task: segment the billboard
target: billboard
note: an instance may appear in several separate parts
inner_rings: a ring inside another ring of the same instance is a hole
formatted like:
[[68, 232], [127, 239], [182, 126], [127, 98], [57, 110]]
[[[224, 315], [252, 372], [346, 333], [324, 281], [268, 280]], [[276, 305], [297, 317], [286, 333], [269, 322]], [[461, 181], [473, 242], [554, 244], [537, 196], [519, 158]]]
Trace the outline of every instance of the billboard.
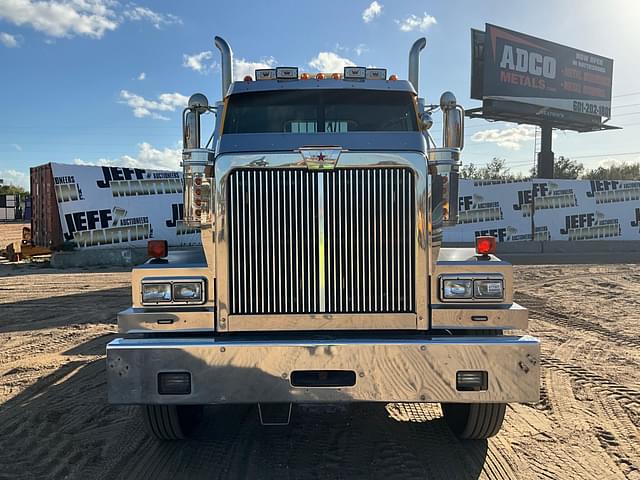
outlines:
[[601, 124], [601, 118], [611, 118], [611, 106], [613, 59], [565, 46], [486, 23], [486, 32], [472, 30], [472, 69], [471, 98], [483, 100], [484, 113], [500, 120], [509, 118], [496, 118], [500, 113], [513, 116], [512, 121], [524, 120], [516, 118], [519, 111], [528, 118], [527, 123], [551, 122], [560, 127], [580, 129], [580, 123], [592, 126]]
[[183, 218], [182, 172], [108, 166], [82, 166], [51, 163], [52, 173], [64, 241], [74, 243], [77, 248], [146, 247], [148, 239], [163, 239], [173, 246], [200, 245], [199, 231], [184, 225]]
[[622, 180], [601, 181], [597, 180], [581, 180], [537, 179], [533, 181], [501, 182], [490, 181], [460, 180], [459, 201], [459, 225], [444, 230], [444, 240], [450, 242], [473, 242], [475, 237], [481, 235], [493, 235], [501, 242], [565, 240], [640, 240], [640, 181]]

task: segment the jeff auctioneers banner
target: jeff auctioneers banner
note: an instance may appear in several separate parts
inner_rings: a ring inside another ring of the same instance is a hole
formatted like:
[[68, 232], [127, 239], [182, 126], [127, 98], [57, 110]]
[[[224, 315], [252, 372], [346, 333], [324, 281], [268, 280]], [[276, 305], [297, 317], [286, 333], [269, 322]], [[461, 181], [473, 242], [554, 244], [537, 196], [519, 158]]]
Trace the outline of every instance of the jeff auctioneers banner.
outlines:
[[501, 183], [466, 180], [460, 180], [459, 203], [459, 223], [456, 227], [445, 229], [444, 237], [446, 242], [472, 242], [477, 235], [493, 235], [501, 242], [557, 240], [640, 240], [640, 181], [541, 180]]
[[107, 248], [125, 245], [139, 247], [145, 247], [149, 239], [163, 239], [173, 246], [195, 245], [200, 243], [200, 233], [183, 225], [183, 205], [181, 172], [153, 170], [121, 167], [79, 166], [52, 163], [52, 171], [64, 240], [75, 243], [78, 248], [97, 247]]

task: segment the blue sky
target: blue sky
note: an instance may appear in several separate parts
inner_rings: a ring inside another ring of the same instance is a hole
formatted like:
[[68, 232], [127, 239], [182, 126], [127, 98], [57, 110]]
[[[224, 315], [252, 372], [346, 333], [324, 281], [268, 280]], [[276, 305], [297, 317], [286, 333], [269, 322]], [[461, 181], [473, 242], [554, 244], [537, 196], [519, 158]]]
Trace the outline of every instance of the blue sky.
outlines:
[[[303, 72], [341, 68], [344, 63], [380, 66], [406, 79], [408, 49], [416, 38], [425, 35], [428, 43], [422, 57], [420, 94], [435, 103], [444, 90], [453, 90], [466, 109], [480, 104], [469, 99], [470, 57], [470, 30], [491, 23], [614, 58], [613, 117], [610, 123], [626, 127], [621, 131], [583, 134], [558, 132], [553, 143], [556, 154], [576, 158], [590, 168], [610, 161], [640, 161], [640, 48], [639, 43], [640, 1], [540, 0], [535, 2], [461, 1], [432, 2], [418, 1], [263, 1], [119, 2], [115, 0], [0, 0], [0, 176], [5, 182], [27, 185], [29, 167], [49, 162], [130, 165], [178, 169], [181, 109], [189, 94], [201, 90], [212, 102], [220, 98], [219, 55], [212, 42], [215, 34], [228, 39], [235, 53], [237, 75], [261, 65], [299, 66]], [[467, 122], [467, 143], [462, 161], [482, 165], [494, 156], [505, 157], [514, 171], [527, 171], [534, 162], [534, 128], [476, 120]]]

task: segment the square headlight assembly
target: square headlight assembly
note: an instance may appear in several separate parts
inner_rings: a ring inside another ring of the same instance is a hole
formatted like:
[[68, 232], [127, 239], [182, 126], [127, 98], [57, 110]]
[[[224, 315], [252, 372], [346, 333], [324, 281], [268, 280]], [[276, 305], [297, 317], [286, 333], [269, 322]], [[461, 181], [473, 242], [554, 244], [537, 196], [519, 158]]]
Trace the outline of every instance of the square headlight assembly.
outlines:
[[503, 299], [503, 283], [502, 279], [478, 279], [474, 281], [474, 298], [479, 299]]
[[142, 300], [143, 304], [169, 303], [172, 299], [172, 292], [171, 283], [142, 283]]
[[203, 282], [199, 281], [193, 282], [177, 282], [173, 284], [173, 298], [174, 302], [199, 303], [203, 303], [204, 299], [203, 296]]
[[473, 281], [470, 279], [443, 279], [442, 290], [443, 299], [471, 299], [473, 295]]

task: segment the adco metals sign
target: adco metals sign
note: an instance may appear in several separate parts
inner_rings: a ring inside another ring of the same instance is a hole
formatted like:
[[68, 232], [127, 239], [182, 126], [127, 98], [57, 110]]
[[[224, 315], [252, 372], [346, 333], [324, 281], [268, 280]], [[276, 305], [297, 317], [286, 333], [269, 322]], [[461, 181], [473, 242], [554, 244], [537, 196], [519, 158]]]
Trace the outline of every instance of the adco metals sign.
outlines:
[[487, 24], [485, 32], [472, 30], [472, 98], [520, 103], [584, 115], [610, 118], [613, 60], [594, 54], [568, 47], [496, 26]]

